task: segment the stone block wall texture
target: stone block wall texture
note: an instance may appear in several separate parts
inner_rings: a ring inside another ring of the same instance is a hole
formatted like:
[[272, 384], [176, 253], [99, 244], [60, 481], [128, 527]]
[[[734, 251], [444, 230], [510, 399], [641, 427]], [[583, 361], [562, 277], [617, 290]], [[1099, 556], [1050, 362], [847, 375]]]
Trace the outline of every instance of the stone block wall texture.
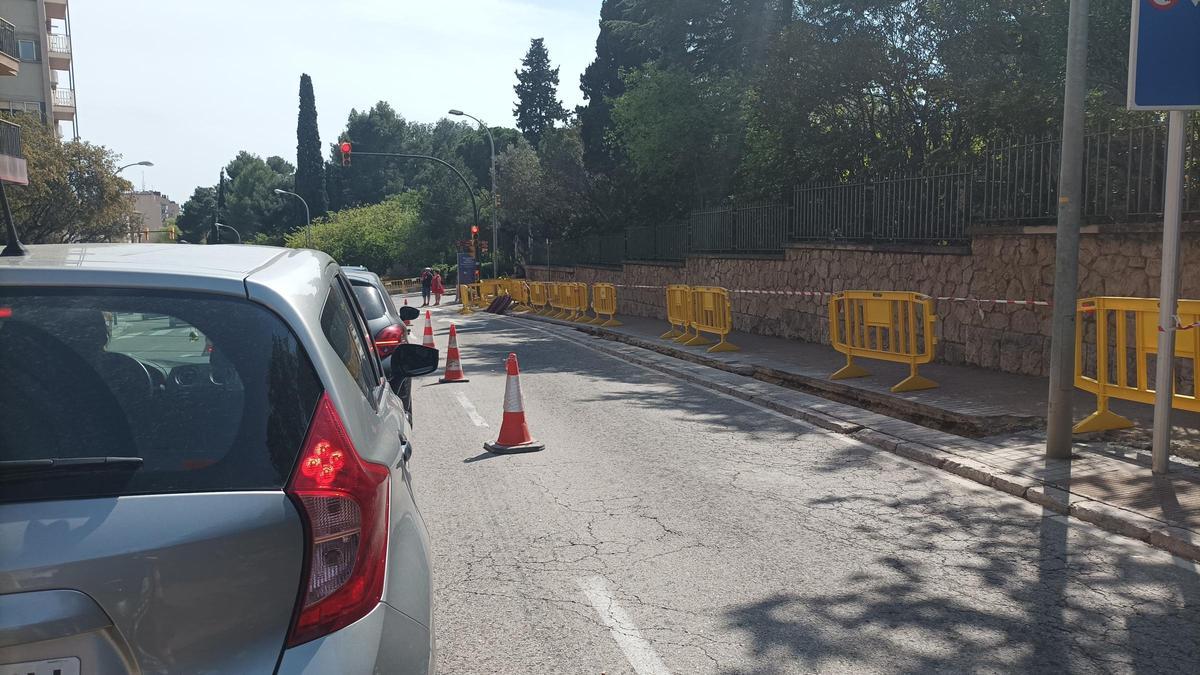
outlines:
[[[828, 245], [795, 245], [776, 258], [691, 257], [681, 264], [627, 263], [621, 267], [529, 268], [530, 279], [618, 284], [618, 313], [665, 319], [665, 290], [635, 287], [677, 284], [720, 286], [730, 290], [839, 291], [848, 290], [915, 291], [936, 297], [963, 297], [981, 300], [1052, 300], [1055, 254], [1053, 232], [976, 235], [969, 248], [951, 249], [916, 248], [894, 249]], [[938, 362], [968, 364], [1020, 374], [1045, 375], [1049, 368], [1051, 309], [1044, 306], [1008, 306], [989, 303], [938, 301]], [[1158, 297], [1160, 277], [1161, 231], [1083, 233], [1080, 248], [1079, 297], [1102, 296]], [[736, 331], [822, 343], [829, 343], [827, 298], [735, 294], [731, 300]], [[1200, 298], [1200, 229], [1187, 226], [1183, 235], [1180, 277], [1182, 298]]]

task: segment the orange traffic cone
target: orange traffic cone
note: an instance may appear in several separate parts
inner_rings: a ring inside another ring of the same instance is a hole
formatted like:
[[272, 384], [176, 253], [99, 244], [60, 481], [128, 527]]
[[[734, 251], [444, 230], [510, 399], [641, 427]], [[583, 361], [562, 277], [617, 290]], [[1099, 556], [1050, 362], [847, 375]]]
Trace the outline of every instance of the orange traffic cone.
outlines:
[[427, 310], [426, 315], [426, 321], [423, 338], [422, 346], [432, 348], [437, 348], [434, 340], [432, 323], [430, 310]]
[[497, 442], [484, 444], [484, 449], [495, 454], [508, 454], [532, 452], [543, 450], [545, 446], [532, 438], [526, 423], [523, 404], [523, 398], [520, 387], [518, 362], [515, 353], [510, 353], [507, 360], [507, 377], [504, 404], [503, 421]]
[[[409, 320], [403, 320], [403, 322], [406, 327], [410, 327], [411, 325], [411, 321]], [[408, 306], [408, 302], [406, 297], [403, 301], [404, 305], [404, 306]]]
[[445, 374], [439, 379], [439, 383], [456, 383], [460, 382], [464, 383], [469, 381], [466, 377], [461, 364], [459, 349], [457, 343], [457, 336], [455, 324], [450, 324], [449, 333]]

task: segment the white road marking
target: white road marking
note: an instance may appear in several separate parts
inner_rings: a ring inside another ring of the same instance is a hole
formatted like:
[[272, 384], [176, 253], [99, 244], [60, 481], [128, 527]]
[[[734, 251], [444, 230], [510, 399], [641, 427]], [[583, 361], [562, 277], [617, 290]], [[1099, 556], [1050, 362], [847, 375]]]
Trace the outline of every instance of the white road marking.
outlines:
[[472, 422], [478, 427], [487, 427], [489, 426], [482, 416], [480, 416], [472, 402], [468, 399], [464, 393], [458, 392], [456, 395], [456, 399], [464, 409]]
[[643, 638], [639, 630], [625, 610], [617, 603], [609, 590], [605, 578], [598, 576], [576, 579], [579, 587], [597, 612], [602, 623], [609, 628], [611, 635], [622, 651], [630, 664], [638, 675], [670, 675], [670, 671], [658, 656], [649, 642]]

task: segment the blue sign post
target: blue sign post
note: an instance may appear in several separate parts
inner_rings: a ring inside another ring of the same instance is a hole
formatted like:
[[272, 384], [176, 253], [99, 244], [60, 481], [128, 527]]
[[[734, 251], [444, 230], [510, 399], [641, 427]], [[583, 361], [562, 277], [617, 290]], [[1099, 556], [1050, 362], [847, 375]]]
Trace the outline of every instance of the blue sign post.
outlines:
[[475, 282], [476, 276], [477, 261], [468, 253], [462, 252], [458, 252], [458, 259], [457, 278], [459, 284], [470, 284]]
[[1152, 466], [1154, 473], [1163, 474], [1169, 470], [1173, 392], [1176, 333], [1180, 325], [1176, 316], [1179, 291], [1178, 276], [1183, 187], [1186, 111], [1200, 108], [1200, 0], [1133, 0], [1129, 77], [1128, 108], [1135, 110], [1168, 110], [1169, 116], [1164, 191], [1164, 217], [1159, 312], [1158, 355], [1165, 355], [1156, 360], [1156, 389], [1152, 449]]
[[1128, 97], [1128, 108], [1138, 110], [1179, 110], [1200, 109], [1200, 0], [1133, 0]]

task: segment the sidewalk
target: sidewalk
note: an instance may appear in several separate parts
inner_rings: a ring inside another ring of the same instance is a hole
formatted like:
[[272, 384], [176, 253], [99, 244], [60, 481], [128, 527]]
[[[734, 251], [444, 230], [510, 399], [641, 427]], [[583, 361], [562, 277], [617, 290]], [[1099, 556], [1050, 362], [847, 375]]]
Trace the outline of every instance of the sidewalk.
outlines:
[[[669, 328], [665, 322], [637, 317], [618, 316], [625, 326], [608, 328], [558, 321], [522, 312], [512, 316], [561, 326], [553, 330], [568, 339], [587, 339], [575, 331], [603, 337], [610, 342], [592, 346], [640, 364], [853, 437], [878, 448], [920, 461], [1034, 502], [1057, 513], [1067, 514], [1200, 562], [1200, 469], [1193, 460], [1175, 460], [1168, 476], [1153, 476], [1148, 459], [1151, 407], [1114, 401], [1112, 409], [1136, 421], [1137, 429], [1079, 437], [1074, 460], [1049, 460], [1044, 457], [1044, 415], [1048, 386], [1046, 379], [1014, 375], [972, 367], [935, 364], [921, 367], [921, 374], [942, 385], [937, 389], [895, 395], [888, 388], [908, 374], [905, 366], [866, 360], [860, 363], [871, 372], [871, 377], [833, 382], [826, 378], [845, 362], [831, 347], [762, 336], [735, 334], [729, 338], [742, 352], [707, 354], [702, 347], [686, 347], [658, 337]], [[1200, 446], [1200, 415], [1177, 413], [1174, 418], [1176, 445]], [[1078, 420], [1094, 411], [1094, 396], [1077, 391], [1075, 413]]]

